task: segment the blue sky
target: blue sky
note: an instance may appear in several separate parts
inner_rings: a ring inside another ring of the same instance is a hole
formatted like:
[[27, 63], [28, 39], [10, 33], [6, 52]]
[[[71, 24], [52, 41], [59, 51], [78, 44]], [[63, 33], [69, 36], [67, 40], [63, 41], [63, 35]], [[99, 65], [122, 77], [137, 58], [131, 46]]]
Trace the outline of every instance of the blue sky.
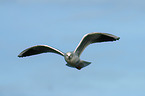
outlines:
[[[0, 57], [1, 58], [0, 65], [0, 96], [145, 96], [145, 63], [144, 59], [145, 55], [145, 47], [144, 43], [145, 39], [145, 0], [122, 0], [118, 1], [114, 0], [10, 0], [0, 0], [0, 40], [1, 44], [0, 48], [1, 52]], [[90, 66], [83, 68], [81, 71], [65, 66], [66, 62], [65, 63], [64, 58], [56, 54], [42, 54], [26, 58], [18, 58], [17, 56], [20, 52], [29, 47], [40, 44], [45, 44], [57, 48], [64, 52], [73, 51], [84, 35], [93, 32], [101, 32], [110, 33], [120, 37], [120, 40], [115, 42], [96, 44], [91, 45], [86, 48], [81, 56], [81, 59], [92, 62]]]

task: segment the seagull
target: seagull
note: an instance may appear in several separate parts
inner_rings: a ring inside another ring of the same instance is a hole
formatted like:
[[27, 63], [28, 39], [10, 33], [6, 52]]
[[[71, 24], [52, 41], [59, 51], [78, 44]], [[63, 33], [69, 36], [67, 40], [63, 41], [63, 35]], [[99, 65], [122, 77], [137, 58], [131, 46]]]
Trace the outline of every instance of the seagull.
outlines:
[[87, 61], [80, 60], [80, 56], [84, 49], [89, 45], [94, 43], [98, 43], [111, 41], [115, 41], [120, 39], [121, 38], [114, 35], [106, 33], [96, 32], [92, 32], [94, 33], [89, 33], [83, 36], [82, 40], [80, 42], [74, 51], [65, 53], [57, 49], [47, 45], [39, 45], [33, 46], [29, 48], [26, 49], [19, 54], [18, 57], [24, 57], [33, 55], [37, 55], [38, 54], [50, 52], [58, 54], [64, 57], [65, 61], [67, 62], [66, 66], [78, 69], [79, 70], [83, 68], [84, 67], [89, 66], [87, 65], [91, 64], [91, 62], [87, 62]]

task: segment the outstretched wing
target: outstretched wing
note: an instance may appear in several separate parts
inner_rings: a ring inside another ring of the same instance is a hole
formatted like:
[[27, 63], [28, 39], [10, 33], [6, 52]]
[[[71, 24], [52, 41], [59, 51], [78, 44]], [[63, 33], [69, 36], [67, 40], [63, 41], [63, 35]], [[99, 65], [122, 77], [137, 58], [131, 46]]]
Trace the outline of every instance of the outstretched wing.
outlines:
[[83, 51], [89, 44], [103, 42], [111, 41], [115, 41], [120, 39], [120, 37], [115, 36], [111, 34], [105, 33], [93, 32], [95, 33], [90, 33], [85, 35], [80, 42], [74, 52], [78, 54], [79, 57]]
[[45, 45], [39, 45], [31, 47], [27, 49], [26, 49], [19, 54], [18, 57], [24, 57], [38, 54], [42, 53], [51, 52], [56, 53], [60, 55], [64, 56], [64, 53], [60, 51], [59, 50], [49, 46]]

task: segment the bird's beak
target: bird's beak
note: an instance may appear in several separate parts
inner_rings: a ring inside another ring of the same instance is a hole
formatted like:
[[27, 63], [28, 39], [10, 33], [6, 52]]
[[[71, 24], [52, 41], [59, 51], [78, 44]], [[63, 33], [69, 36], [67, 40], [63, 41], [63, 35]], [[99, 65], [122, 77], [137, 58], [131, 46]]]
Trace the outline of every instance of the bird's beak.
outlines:
[[69, 55], [68, 57], [69, 61], [71, 59]]

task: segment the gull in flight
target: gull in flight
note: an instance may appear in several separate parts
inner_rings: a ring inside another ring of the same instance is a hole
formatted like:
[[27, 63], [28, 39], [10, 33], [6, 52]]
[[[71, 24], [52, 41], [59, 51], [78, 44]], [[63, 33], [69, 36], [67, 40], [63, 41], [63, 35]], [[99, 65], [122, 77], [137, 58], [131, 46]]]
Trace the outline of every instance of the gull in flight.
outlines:
[[45, 45], [41, 45], [33, 46], [29, 48], [26, 49], [19, 54], [18, 57], [24, 57], [28, 56], [35, 55], [43, 53], [52, 52], [52, 53], [56, 53], [64, 57], [64, 58], [67, 63], [66, 65], [69, 67], [76, 68], [79, 70], [84, 67], [88, 66], [91, 62], [87, 62], [87, 61], [80, 60], [80, 56], [83, 51], [89, 44], [96, 43], [106, 42], [111, 41], [115, 41], [120, 39], [120, 37], [115, 36], [111, 34], [106, 33], [94, 32], [93, 33], [89, 33], [85, 35], [84, 36], [76, 48], [73, 52], [69, 52], [65, 53], [59, 50], [49, 46]]

